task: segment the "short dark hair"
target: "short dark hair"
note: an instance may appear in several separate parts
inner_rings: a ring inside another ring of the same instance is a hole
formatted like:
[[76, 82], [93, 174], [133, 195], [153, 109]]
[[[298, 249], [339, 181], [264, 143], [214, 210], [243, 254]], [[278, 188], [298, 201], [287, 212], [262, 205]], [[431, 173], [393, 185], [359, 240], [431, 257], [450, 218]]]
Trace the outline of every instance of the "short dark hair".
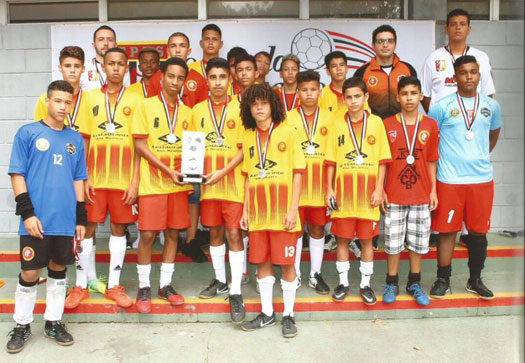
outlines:
[[85, 54], [81, 47], [75, 46], [66, 46], [60, 51], [59, 62], [60, 64], [65, 58], [72, 57], [70, 58], [75, 58], [79, 60], [84, 64], [85, 60]]
[[247, 61], [252, 62], [254, 66], [255, 70], [257, 70], [257, 65], [255, 59], [255, 57], [247, 53], [240, 53], [235, 56], [234, 66], [236, 67], [240, 62]]
[[211, 30], [216, 32], [220, 34], [219, 35], [222, 39], [222, 32], [220, 28], [215, 24], [206, 24], [202, 29], [201, 36], [203, 35], [205, 31]]
[[304, 82], [315, 81], [319, 83], [320, 85], [320, 74], [316, 71], [310, 70], [306, 70], [308, 71], [303, 71], [298, 73], [297, 80], [297, 84], [299, 85]]
[[186, 62], [182, 59], [177, 57], [173, 57], [166, 60], [161, 66], [162, 73], [165, 74], [167, 70], [170, 65], [177, 65], [185, 69], [186, 76], [188, 72], [188, 67]]
[[66, 81], [62, 80], [58, 80], [50, 83], [47, 90], [47, 95], [48, 99], [50, 97], [52, 92], [55, 91], [61, 91], [69, 93], [73, 95], [74, 94], [74, 90], [72, 86]]
[[230, 74], [230, 70], [228, 62], [226, 59], [219, 57], [216, 57], [209, 59], [206, 65], [206, 74], [208, 74], [212, 68], [218, 68], [226, 70], [227, 73]]
[[97, 32], [101, 30], [108, 30], [112, 32], [114, 36], [114, 37], [116, 41], [116, 33], [114, 29], [106, 25], [102, 25], [95, 30], [93, 34], [93, 41], [95, 41]]
[[118, 47], [111, 47], [113, 48], [109, 48], [104, 55], [104, 59], [106, 58], [108, 54], [113, 53], [120, 53], [124, 55], [127, 61], [128, 57], [127, 54], [122, 48]]
[[269, 53], [265, 51], [258, 51], [260, 52], [256, 53], [254, 57], [257, 57], [258, 55], [262, 55], [266, 57], [270, 60], [271, 60], [271, 57]]
[[181, 32], [173, 32], [168, 38], [168, 42], [169, 44], [169, 40], [173, 37], [178, 36], [184, 37], [186, 40], [189, 48], [190, 44], [190, 41], [187, 35]]
[[256, 122], [251, 113], [251, 105], [257, 101], [255, 100], [265, 100], [270, 103], [271, 111], [271, 117], [274, 124], [277, 124], [281, 122], [285, 119], [285, 111], [279, 96], [267, 82], [264, 82], [259, 84], [255, 84], [246, 89], [241, 100], [240, 113], [243, 125], [246, 129], [250, 129], [254, 130], [256, 127]]
[[475, 57], [471, 55], [465, 55], [459, 57], [455, 60], [454, 65], [453, 64], [455, 70], [461, 66], [461, 65], [469, 63], [478, 63]]
[[242, 53], [247, 53], [247, 52], [244, 48], [236, 46], [230, 49], [227, 54], [227, 58], [228, 62], [233, 58]]
[[352, 88], [359, 88], [364, 92], [362, 93], [367, 93], [367, 88], [365, 83], [361, 78], [357, 77], [350, 77], [344, 81], [342, 88], [342, 93], [344, 94], [347, 89]]
[[447, 14], [446, 25], [448, 26], [451, 18], [457, 16], [463, 16], [467, 17], [468, 25], [470, 25], [470, 15], [466, 10], [457, 8], [451, 11]]
[[139, 51], [138, 55], [138, 59], [140, 59], [141, 55], [147, 53], [152, 53], [158, 56], [157, 57], [160, 61], [160, 55], [157, 49], [152, 47], [144, 47]]
[[372, 42], [375, 43], [377, 35], [378, 34], [384, 32], [388, 32], [392, 33], [394, 37], [394, 41], [397, 42], [397, 35], [395, 30], [392, 26], [384, 24], [378, 27], [373, 31], [372, 38]]
[[400, 79], [398, 83], [397, 88], [398, 93], [399, 93], [401, 89], [409, 85], [413, 85], [416, 86], [421, 92], [421, 83], [419, 79], [417, 77], [413, 76], [405, 76]]
[[346, 65], [347, 63], [347, 58], [345, 54], [343, 52], [339, 51], [334, 51], [325, 56], [325, 65], [328, 69], [330, 65], [330, 63], [333, 59], [340, 58], [344, 59]]

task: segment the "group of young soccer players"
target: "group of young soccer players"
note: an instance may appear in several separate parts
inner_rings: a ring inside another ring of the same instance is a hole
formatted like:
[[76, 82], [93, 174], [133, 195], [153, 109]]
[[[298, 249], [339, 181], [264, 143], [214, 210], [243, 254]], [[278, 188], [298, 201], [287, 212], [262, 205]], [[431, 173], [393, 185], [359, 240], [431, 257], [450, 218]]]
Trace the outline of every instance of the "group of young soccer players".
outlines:
[[[399, 291], [398, 264], [402, 250], [409, 250], [410, 268], [406, 290], [422, 306], [430, 303], [420, 285], [421, 256], [428, 252], [432, 212], [434, 229], [444, 235], [437, 279], [429, 295], [442, 299], [449, 287], [451, 250], [463, 218], [472, 234], [468, 248], [471, 275], [466, 289], [488, 299], [494, 296], [479, 278], [486, 254], [493, 184], [488, 153], [495, 146], [501, 122], [497, 102], [478, 93], [479, 66], [475, 58], [466, 54], [453, 60], [458, 92], [437, 102], [426, 117], [417, 110], [423, 97], [420, 81], [414, 76], [399, 77], [395, 93], [401, 111], [383, 120], [369, 111], [367, 84], [359, 77], [347, 78], [347, 59], [343, 52], [331, 52], [324, 61], [332, 82], [323, 88], [318, 71], [303, 71], [296, 55], [284, 55], [281, 66], [282, 85], [272, 88], [265, 80], [271, 58], [264, 51], [252, 56], [239, 46], [230, 50], [226, 59], [218, 57], [222, 44], [221, 30], [212, 23], [202, 29], [203, 60], [186, 64], [191, 49], [188, 37], [179, 31], [168, 38], [168, 59], [161, 64], [158, 50], [145, 47], [138, 53], [142, 80], [127, 87], [128, 61], [125, 51], [117, 47], [115, 32], [105, 25], [95, 31], [93, 68], [86, 75], [83, 49], [68, 45], [59, 54], [63, 81], [54, 81], [36, 103], [35, 122], [21, 127], [15, 137], [9, 170], [17, 203], [16, 214], [21, 216], [20, 237], [21, 272], [15, 295], [15, 327], [6, 348], [11, 353], [21, 351], [31, 333], [38, 278], [42, 268], [48, 267], [45, 335], [65, 346], [75, 341], [61, 321], [64, 308], [74, 309], [95, 290], [125, 309], [135, 304], [138, 313], [151, 313], [151, 248], [157, 234], [163, 231], [164, 239], [157, 296], [173, 305], [184, 305], [184, 297], [171, 285], [180, 230], [192, 233], [182, 250], [198, 250], [194, 237], [197, 219], [210, 230], [210, 253], [215, 276], [199, 296], [204, 299], [228, 293], [232, 321], [248, 332], [277, 323], [272, 299], [275, 280], [273, 265], [279, 265], [284, 304], [282, 336], [295, 337], [294, 300], [301, 281], [300, 263], [304, 231], [309, 234], [310, 270], [307, 285], [321, 295], [331, 293], [321, 274], [326, 224], [337, 238], [336, 265], [340, 283], [333, 289], [332, 300], [342, 302], [349, 293], [349, 242], [358, 237], [361, 247], [359, 293], [366, 305], [377, 303], [370, 281], [374, 268], [373, 238], [379, 233], [379, 217], [383, 211], [388, 269], [382, 302], [393, 303]], [[196, 187], [181, 181], [182, 135], [184, 131], [201, 131], [205, 134], [204, 182]], [[139, 232], [137, 272], [139, 288], [134, 302], [119, 281], [126, 251], [126, 225], [137, 222]], [[95, 268], [95, 229], [110, 213], [110, 261], [107, 281], [98, 279]], [[246, 261], [254, 263], [262, 313], [246, 322], [241, 286], [246, 279]], [[76, 280], [66, 297], [66, 266], [76, 260]], [[226, 276], [225, 257], [227, 249], [231, 275], [230, 284]], [[100, 85], [87, 92], [81, 85], [96, 82]]]

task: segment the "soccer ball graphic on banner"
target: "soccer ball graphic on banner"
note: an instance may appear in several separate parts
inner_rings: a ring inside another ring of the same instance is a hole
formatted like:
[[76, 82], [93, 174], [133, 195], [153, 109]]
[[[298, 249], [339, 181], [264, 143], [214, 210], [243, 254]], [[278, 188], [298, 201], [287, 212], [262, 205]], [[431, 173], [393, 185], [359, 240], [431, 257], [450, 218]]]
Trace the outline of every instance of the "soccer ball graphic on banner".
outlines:
[[296, 34], [291, 43], [291, 53], [295, 54], [299, 59], [301, 63], [301, 68], [309, 70], [315, 70], [321, 68], [324, 64], [324, 57], [332, 51], [332, 44], [327, 34], [321, 30], [313, 28], [308, 28], [302, 30]]

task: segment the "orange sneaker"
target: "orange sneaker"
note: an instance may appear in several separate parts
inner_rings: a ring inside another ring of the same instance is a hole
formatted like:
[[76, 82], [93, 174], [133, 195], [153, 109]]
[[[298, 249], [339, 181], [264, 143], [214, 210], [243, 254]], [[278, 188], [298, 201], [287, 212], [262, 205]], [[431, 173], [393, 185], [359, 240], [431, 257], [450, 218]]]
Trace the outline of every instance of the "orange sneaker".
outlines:
[[133, 305], [133, 301], [125, 292], [125, 290], [123, 286], [119, 285], [115, 285], [112, 289], [106, 288], [105, 295], [106, 298], [110, 299], [115, 301], [118, 306], [123, 308], [127, 308]]
[[4, 280], [0, 279], [0, 288], [4, 286], [5, 283]]
[[77, 307], [80, 303], [83, 300], [89, 297], [89, 293], [87, 289], [88, 288], [84, 289], [79, 286], [75, 286], [71, 288], [70, 287], [69, 294], [65, 300], [64, 307], [67, 309], [73, 309]]

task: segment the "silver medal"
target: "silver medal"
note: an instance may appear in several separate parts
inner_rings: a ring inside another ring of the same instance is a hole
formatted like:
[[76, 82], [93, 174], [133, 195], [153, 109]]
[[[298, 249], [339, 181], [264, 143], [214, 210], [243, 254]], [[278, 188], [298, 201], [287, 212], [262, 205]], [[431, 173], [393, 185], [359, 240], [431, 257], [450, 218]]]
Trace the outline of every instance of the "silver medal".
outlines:
[[258, 175], [260, 179], [265, 178], [266, 174], [266, 170], [262, 169], [260, 171], [259, 169]]
[[467, 130], [465, 134], [466, 139], [468, 140], [472, 140], [474, 137], [474, 135], [472, 131], [471, 130]]
[[414, 156], [410, 155], [408, 155], [406, 159], [407, 164], [412, 164], [416, 161], [415, 160]]
[[312, 155], [315, 153], [315, 147], [311, 144], [306, 147], [306, 152], [307, 154]]
[[174, 134], [170, 133], [169, 135], [168, 133], [167, 139], [168, 143], [172, 144], [176, 142], [176, 136]]
[[115, 132], [115, 126], [112, 122], [108, 122], [105, 127], [106, 131], [106, 132], [111, 134]]
[[216, 145], [218, 146], [222, 146], [224, 142], [224, 138], [220, 136], [216, 138]]
[[355, 157], [354, 161], [356, 165], [360, 165], [363, 164], [364, 160], [362, 155], [359, 155]]

